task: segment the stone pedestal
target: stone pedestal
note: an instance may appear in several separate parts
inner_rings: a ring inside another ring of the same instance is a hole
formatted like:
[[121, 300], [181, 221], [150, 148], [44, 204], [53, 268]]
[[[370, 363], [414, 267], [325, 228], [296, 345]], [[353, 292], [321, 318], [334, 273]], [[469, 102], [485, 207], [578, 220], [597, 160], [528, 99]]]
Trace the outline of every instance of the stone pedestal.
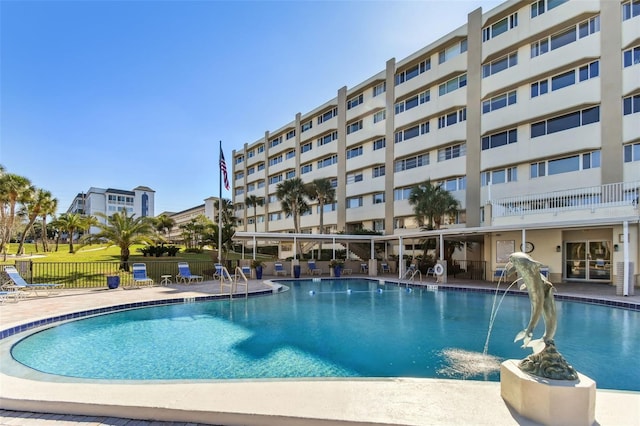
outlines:
[[501, 365], [501, 396], [518, 414], [545, 425], [593, 425], [595, 418], [596, 383], [588, 377], [578, 373], [578, 380], [568, 381], [547, 379], [531, 375], [522, 371], [518, 367], [519, 360], [506, 360]]

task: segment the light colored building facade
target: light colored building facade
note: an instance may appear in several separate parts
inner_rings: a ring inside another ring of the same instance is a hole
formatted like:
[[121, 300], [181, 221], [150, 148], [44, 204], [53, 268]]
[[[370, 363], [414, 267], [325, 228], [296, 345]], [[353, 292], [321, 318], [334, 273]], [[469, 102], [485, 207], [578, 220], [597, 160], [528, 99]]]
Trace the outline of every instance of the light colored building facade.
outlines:
[[166, 237], [170, 242], [180, 242], [182, 238], [182, 231], [181, 226], [185, 225], [200, 216], [203, 216], [215, 223], [219, 222], [218, 211], [215, 207], [219, 197], [208, 197], [203, 204], [186, 209], [179, 212], [170, 212], [166, 211], [161, 213], [161, 215], [165, 215], [174, 220], [174, 225]]
[[[465, 240], [476, 243], [480, 249], [466, 255], [486, 261], [492, 270], [504, 263], [503, 253], [529, 241], [533, 256], [550, 267], [552, 279], [613, 281], [619, 262], [631, 264], [630, 274], [637, 277], [639, 257], [640, 115], [640, 2], [609, 0], [510, 0], [484, 14], [480, 8], [468, 14], [468, 23], [402, 60], [389, 59], [383, 70], [352, 88], [341, 87], [333, 99], [283, 125], [233, 153], [233, 199], [241, 230], [262, 232], [291, 232], [294, 222], [283, 213], [275, 192], [278, 183], [297, 176], [307, 183], [317, 178], [330, 178], [335, 185], [337, 203], [324, 209], [325, 232], [350, 232], [359, 228], [374, 229], [386, 235], [411, 235], [419, 231], [408, 197], [412, 187], [428, 179], [450, 191], [460, 201], [461, 213], [444, 227], [469, 231]], [[319, 214], [316, 207], [300, 221], [304, 233], [319, 233]], [[245, 198], [251, 194], [265, 198], [264, 206], [253, 207], [245, 205]]]
[[[135, 214], [135, 217], [154, 217], [154, 211], [155, 191], [149, 187], [143, 186], [139, 186], [131, 190], [125, 190], [110, 188], [107, 189], [92, 187], [85, 193], [80, 193], [75, 197], [66, 213], [78, 213], [85, 214], [89, 216], [99, 213], [109, 216], [124, 209], [130, 214]], [[94, 227], [88, 232], [93, 233], [99, 230]], [[105, 219], [99, 218], [97, 219], [104, 223]]]

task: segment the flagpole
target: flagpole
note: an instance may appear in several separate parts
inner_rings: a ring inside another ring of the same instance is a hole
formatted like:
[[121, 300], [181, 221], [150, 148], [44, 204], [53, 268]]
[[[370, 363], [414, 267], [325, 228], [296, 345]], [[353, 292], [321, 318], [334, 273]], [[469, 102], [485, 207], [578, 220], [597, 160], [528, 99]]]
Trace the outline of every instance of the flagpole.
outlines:
[[220, 168], [219, 177], [219, 200], [218, 204], [219, 212], [219, 216], [218, 220], [219, 220], [218, 226], [219, 230], [218, 243], [218, 260], [220, 264], [224, 265], [222, 257], [222, 231], [223, 227], [222, 220], [222, 169], [221, 165], [222, 159], [222, 152], [221, 139], [219, 142], [219, 164]]

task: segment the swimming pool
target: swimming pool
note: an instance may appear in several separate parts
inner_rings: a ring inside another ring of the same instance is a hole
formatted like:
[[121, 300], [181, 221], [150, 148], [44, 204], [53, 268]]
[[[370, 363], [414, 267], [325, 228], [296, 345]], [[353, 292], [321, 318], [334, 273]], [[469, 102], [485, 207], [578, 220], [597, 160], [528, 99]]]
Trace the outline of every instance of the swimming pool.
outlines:
[[[173, 305], [131, 310], [74, 321], [44, 330], [18, 342], [12, 349], [13, 358], [34, 369], [56, 375], [97, 379], [134, 380], [167, 380], [314, 377], [445, 377], [495, 381], [499, 379], [498, 371], [473, 375], [456, 368], [445, 355], [450, 347], [474, 353], [483, 352], [494, 296], [480, 293], [415, 288], [411, 293], [391, 283], [381, 285], [377, 280], [315, 280], [283, 281], [292, 290], [274, 296]], [[640, 372], [634, 367], [633, 342], [640, 341], [639, 312], [571, 302], [558, 302], [559, 329], [556, 338], [559, 350], [581, 372], [595, 379], [600, 389], [640, 390]], [[530, 303], [527, 297], [507, 297], [500, 307], [489, 344], [489, 353], [500, 358], [523, 358], [530, 353], [512, 341], [529, 320]]]

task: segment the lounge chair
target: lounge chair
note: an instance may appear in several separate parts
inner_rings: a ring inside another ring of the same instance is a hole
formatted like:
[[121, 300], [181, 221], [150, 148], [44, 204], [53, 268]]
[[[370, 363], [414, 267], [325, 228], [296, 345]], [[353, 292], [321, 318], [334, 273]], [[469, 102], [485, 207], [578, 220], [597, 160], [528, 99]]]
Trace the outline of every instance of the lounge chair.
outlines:
[[203, 276], [191, 274], [189, 264], [186, 262], [178, 262], [178, 266], [179, 272], [176, 276], [176, 282], [182, 282], [185, 284], [189, 284], [193, 281], [197, 282], [201, 282], [204, 280]]
[[390, 273], [391, 271], [389, 266], [388, 263], [381, 263], [381, 273]]
[[322, 274], [322, 270], [316, 266], [316, 264], [314, 260], [310, 260], [306, 263], [308, 263], [308, 273], [311, 275], [317, 274], [320, 275]]
[[277, 276], [280, 274], [281, 274], [284, 276], [288, 275], [287, 274], [285, 269], [284, 268], [282, 263], [275, 263], [274, 266], [274, 275]]
[[360, 272], [365, 274], [368, 273], [368, 267], [367, 263], [361, 263], [360, 266]]
[[241, 269], [242, 273], [248, 278], [251, 278], [251, 267], [249, 266], [242, 266]]
[[[11, 281], [11, 282], [3, 286], [4, 290], [10, 292], [16, 290], [24, 291], [28, 293], [33, 292], [38, 296], [38, 290], [47, 292], [47, 296], [54, 294], [56, 294], [63, 284], [44, 283], [45, 284], [31, 284], [26, 282], [19, 273], [15, 266], [5, 266], [5, 272]], [[18, 296], [16, 293], [11, 296]]]
[[213, 279], [222, 279], [223, 273], [223, 265], [219, 263], [215, 263], [214, 268], [215, 266], [215, 270], [213, 275]]
[[132, 266], [134, 287], [143, 286], [153, 286], [155, 281], [147, 276], [146, 264], [142, 263], [134, 263]]

